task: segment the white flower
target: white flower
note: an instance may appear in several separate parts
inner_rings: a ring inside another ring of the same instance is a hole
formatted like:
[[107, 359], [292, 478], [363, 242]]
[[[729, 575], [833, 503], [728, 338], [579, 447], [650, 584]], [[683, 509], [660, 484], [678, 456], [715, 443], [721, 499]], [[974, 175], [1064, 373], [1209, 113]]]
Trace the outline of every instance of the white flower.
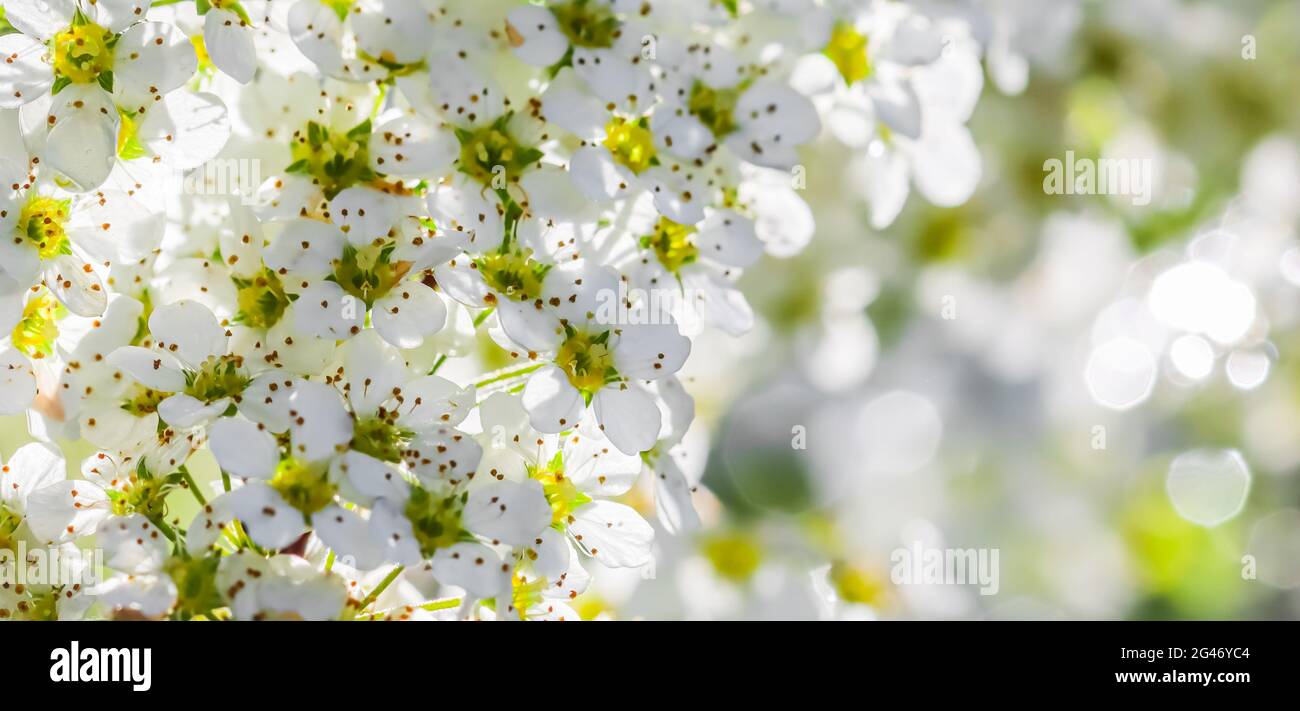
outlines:
[[193, 73], [198, 63], [188, 39], [171, 24], [141, 21], [150, 3], [144, 0], [104, 0], [95, 3], [66, 1], [51, 3], [17, 0], [6, 3], [6, 19], [22, 33], [0, 37], [0, 52], [14, 59], [0, 76], [0, 108], [22, 108], [29, 147], [84, 191], [102, 184], [114, 165], [123, 117], [134, 123], [144, 119], [169, 92], [181, 86]]

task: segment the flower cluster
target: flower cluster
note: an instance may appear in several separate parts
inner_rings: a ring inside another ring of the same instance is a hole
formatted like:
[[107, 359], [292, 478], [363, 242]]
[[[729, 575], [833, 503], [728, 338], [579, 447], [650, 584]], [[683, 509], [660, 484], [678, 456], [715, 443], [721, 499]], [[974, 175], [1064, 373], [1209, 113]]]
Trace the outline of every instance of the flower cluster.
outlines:
[[[0, 480], [0, 551], [54, 547], [72, 556], [104, 551], [97, 584], [0, 586], [0, 617], [315, 619], [436, 618], [574, 619], [593, 565], [653, 572], [654, 526], [673, 534], [700, 525], [680, 444], [694, 418], [694, 401], [679, 374], [701, 332], [746, 333], [755, 317], [736, 280], [763, 255], [790, 256], [813, 236], [799, 149], [824, 132], [863, 152], [863, 183], [877, 225], [894, 220], [912, 184], [936, 205], [963, 202], [979, 177], [979, 159], [964, 124], [983, 84], [978, 46], [966, 31], [896, 3], [684, 0], [157, 0], [0, 0], [0, 186], [0, 415], [25, 414], [33, 442], [11, 457]], [[63, 451], [90, 452], [68, 478]]]

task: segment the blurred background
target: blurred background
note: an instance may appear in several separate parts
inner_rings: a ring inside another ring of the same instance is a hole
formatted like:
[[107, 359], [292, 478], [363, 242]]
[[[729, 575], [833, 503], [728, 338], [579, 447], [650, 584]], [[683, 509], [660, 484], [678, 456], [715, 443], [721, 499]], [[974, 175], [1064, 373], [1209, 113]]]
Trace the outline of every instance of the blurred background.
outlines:
[[[913, 194], [894, 225], [873, 231], [853, 155], [826, 139], [804, 155], [816, 236], [797, 258], [765, 261], [742, 279], [762, 323], [747, 338], [699, 341], [688, 376], [700, 410], [695, 443], [703, 532], [661, 539], [655, 581], [607, 575], [587, 604], [621, 617], [714, 619], [961, 618], [1288, 618], [1300, 616], [1300, 150], [1300, 2], [1136, 0], [1039, 2], [920, 3], [935, 15], [968, 15], [1028, 63], [1027, 83], [989, 76], [970, 124], [984, 168], [976, 196], [957, 209], [936, 209]], [[1044, 162], [1068, 151], [1081, 158], [1138, 157], [1154, 165], [1151, 204], [1137, 207], [1129, 196], [1052, 195], [1044, 192]], [[896, 582], [896, 551], [923, 548], [997, 551], [998, 594], [981, 596], [979, 586]]]

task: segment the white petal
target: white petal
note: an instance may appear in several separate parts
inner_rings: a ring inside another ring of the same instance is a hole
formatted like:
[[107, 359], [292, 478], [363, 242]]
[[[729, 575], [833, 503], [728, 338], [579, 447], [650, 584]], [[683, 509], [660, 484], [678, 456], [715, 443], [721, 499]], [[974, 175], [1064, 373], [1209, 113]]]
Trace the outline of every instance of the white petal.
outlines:
[[44, 40], [48, 40], [71, 23], [77, 8], [76, 0], [6, 0], [4, 4], [6, 12], [6, 20], [23, 33]]
[[142, 22], [127, 29], [119, 38], [114, 50], [114, 92], [120, 104], [128, 110], [147, 113], [166, 94], [187, 82], [197, 69], [197, 58], [190, 40], [172, 24], [158, 22]]
[[0, 415], [14, 415], [22, 412], [31, 404], [37, 393], [37, 385], [34, 371], [25, 356], [7, 343], [0, 343]]
[[7, 465], [0, 469], [0, 499], [6, 507], [21, 515], [25, 510], [25, 502], [28, 496], [40, 489], [66, 479], [66, 465], [61, 453], [53, 444], [43, 443], [29, 443], [19, 448]]
[[5, 60], [0, 65], [0, 109], [13, 109], [34, 100], [46, 92], [53, 83], [53, 74], [50, 67], [41, 59], [47, 50], [42, 43], [22, 33], [12, 33], [0, 37], [0, 56]]
[[234, 520], [236, 516], [233, 510], [231, 493], [226, 493], [211, 500], [194, 518], [186, 528], [186, 548], [193, 557], [202, 555], [217, 542], [223, 528]]
[[369, 147], [372, 168], [381, 173], [400, 176], [439, 175], [447, 173], [459, 153], [459, 143], [450, 131], [442, 130], [423, 118], [404, 115], [379, 125], [370, 138]]
[[340, 561], [352, 567], [362, 570], [371, 570], [385, 563], [385, 552], [373, 536], [368, 522], [358, 514], [335, 504], [333, 504], [312, 515], [312, 520], [315, 531], [322, 541], [333, 550]]
[[330, 211], [332, 218], [351, 244], [360, 247], [387, 240], [397, 220], [398, 206], [396, 201], [391, 195], [366, 187], [354, 187], [341, 191], [330, 203]]
[[971, 197], [978, 186], [982, 172], [979, 152], [968, 129], [961, 125], [927, 125], [924, 133], [913, 149], [914, 178], [918, 191], [929, 201], [938, 207], [952, 207], [962, 204]]
[[429, 65], [438, 69], [429, 73], [431, 91], [439, 105], [445, 107], [443, 114], [447, 121], [463, 128], [489, 125], [504, 112], [503, 92], [469, 61], [445, 50], [430, 56]]
[[654, 379], [671, 375], [679, 370], [691, 352], [691, 341], [679, 333], [676, 325], [660, 323], [623, 326], [613, 346], [616, 366], [620, 373], [631, 378]]
[[700, 226], [696, 242], [702, 257], [729, 266], [744, 268], [753, 264], [762, 256], [763, 246], [756, 234], [753, 221], [730, 210], [719, 210], [710, 212]]
[[108, 525], [101, 526], [97, 532], [97, 542], [104, 547], [106, 555], [105, 564], [111, 569], [134, 575], [146, 574], [160, 571], [170, 555], [171, 541], [143, 515], [136, 514], [131, 516], [114, 518]]
[[55, 118], [45, 142], [45, 156], [51, 166], [64, 174], [81, 190], [88, 190], [100, 185], [108, 178], [116, 159], [116, 145], [118, 126], [118, 114], [110, 96], [97, 85], [74, 85], [67, 86], [52, 101], [49, 115]]
[[348, 381], [348, 398], [357, 417], [364, 418], [374, 413], [382, 403], [393, 397], [395, 391], [411, 377], [400, 351], [380, 338], [372, 328], [363, 332], [344, 346], [343, 354], [344, 366]]
[[700, 528], [700, 518], [693, 505], [691, 486], [684, 475], [670, 456], [661, 456], [653, 471], [655, 490], [656, 509], [660, 522], [669, 533], [678, 534]]
[[334, 388], [318, 382], [303, 382], [296, 386], [289, 400], [293, 449], [293, 454], [309, 461], [322, 459], [335, 453], [336, 449], [350, 441], [353, 433], [353, 419], [344, 407], [342, 399]]
[[107, 497], [101, 488], [85, 481], [58, 481], [31, 493], [27, 499], [27, 523], [38, 539], [43, 542], [65, 542], [94, 533], [99, 525], [111, 513]]
[[409, 494], [409, 485], [394, 466], [363, 453], [349, 450], [344, 456], [335, 459], [332, 463], [338, 474], [338, 479], [349, 487], [349, 498], [357, 503], [368, 506], [376, 499], [383, 498], [395, 502], [404, 502]]
[[157, 411], [160, 418], [171, 427], [180, 430], [186, 430], [207, 425], [222, 415], [231, 405], [230, 399], [222, 398], [211, 403], [206, 403], [182, 392], [167, 398], [159, 403]]
[[92, 19], [97, 24], [116, 33], [120, 33], [133, 23], [143, 19], [151, 6], [151, 0], [96, 0], [87, 11], [93, 10]]
[[343, 59], [340, 47], [342, 43], [342, 22], [332, 7], [317, 0], [298, 0], [290, 9], [287, 19], [290, 36], [299, 50], [316, 65], [322, 74], [335, 77], [342, 72]]
[[507, 16], [507, 31], [513, 51], [523, 61], [538, 67], [548, 67], [558, 62], [569, 48], [568, 40], [558, 26], [555, 16], [545, 8], [531, 5], [514, 8]]
[[156, 347], [171, 353], [190, 369], [197, 369], [211, 357], [226, 354], [228, 336], [208, 307], [193, 301], [180, 302], [158, 306], [149, 317], [149, 328]]
[[268, 479], [272, 477], [280, 458], [279, 449], [275, 438], [259, 425], [239, 418], [227, 417], [214, 422], [209, 429], [209, 446], [220, 467], [232, 475], [243, 478]]
[[868, 153], [862, 157], [861, 188], [870, 208], [872, 226], [876, 229], [883, 229], [893, 223], [904, 206], [909, 193], [909, 172], [906, 158], [901, 151], [890, 148], [883, 148], [878, 156]]
[[[225, 104], [213, 94], [176, 91], [166, 95], [160, 109], [147, 112], [137, 127], [137, 136], [150, 152], [164, 161], [173, 169], [183, 171], [199, 167], [219, 154], [230, 135], [230, 122]], [[240, 170], [250, 172], [255, 175], [238, 174], [226, 189], [233, 190], [245, 183], [255, 184], [256, 163], [246, 160], [236, 164]], [[218, 166], [214, 170], [224, 169]]]
[[538, 301], [517, 301], [513, 299], [504, 298], [499, 300], [497, 313], [502, 329], [511, 342], [526, 350], [535, 351], [548, 351], [557, 346], [563, 333], [563, 329], [554, 313], [540, 305]]
[[640, 456], [624, 454], [615, 447], [603, 436], [586, 431], [582, 427], [579, 431], [568, 434], [564, 440], [563, 458], [565, 473], [582, 491], [594, 495], [610, 497], [624, 495], [632, 486], [643, 467]]
[[347, 293], [335, 281], [318, 281], [303, 291], [294, 307], [294, 325], [299, 332], [320, 338], [337, 339], [347, 339], [362, 331], [367, 310], [364, 302]]
[[529, 545], [551, 523], [552, 511], [539, 481], [530, 479], [522, 482], [500, 481], [487, 484], [471, 491], [462, 514], [462, 521], [466, 528], [477, 535], [513, 546]]
[[423, 344], [426, 337], [434, 335], [441, 330], [446, 323], [447, 313], [445, 304], [432, 288], [418, 281], [405, 281], [395, 288], [384, 298], [376, 301], [372, 309], [372, 321], [375, 329], [384, 340], [401, 349], [417, 348]]
[[463, 588], [470, 596], [480, 599], [493, 597], [508, 592], [510, 585], [509, 566], [490, 548], [478, 543], [462, 542], [437, 550], [432, 559], [432, 572], [439, 582]]
[[399, 413], [402, 426], [417, 430], [423, 430], [433, 427], [455, 427], [467, 417], [475, 403], [475, 391], [473, 386], [463, 388], [441, 377], [431, 375], [417, 378], [401, 386], [401, 401], [392, 403], [388, 406]]
[[206, 13], [204, 23], [204, 39], [208, 53], [216, 67], [241, 84], [245, 84], [252, 80], [257, 68], [256, 53], [254, 45], [254, 33], [251, 27], [247, 27], [234, 12], [213, 7]]
[[523, 392], [523, 405], [529, 414], [531, 426], [539, 432], [548, 433], [556, 433], [576, 426], [580, 414], [584, 408], [583, 400], [580, 392], [569, 382], [566, 374], [558, 366], [548, 365], [531, 374]]
[[307, 528], [301, 513], [286, 503], [277, 491], [258, 481], [252, 481], [233, 492], [231, 506], [236, 515], [242, 522], [250, 538], [261, 547], [276, 550], [283, 548], [294, 542]]
[[265, 265], [274, 270], [286, 270], [293, 276], [310, 279], [324, 277], [332, 272], [333, 262], [342, 256], [344, 244], [344, 235], [336, 226], [317, 220], [298, 218], [282, 223], [275, 223], [267, 229], [275, 233], [269, 236], [269, 244], [264, 253]]
[[124, 346], [113, 351], [108, 357], [108, 363], [125, 372], [137, 381], [149, 388], [167, 393], [179, 392], [185, 389], [186, 385], [180, 363], [170, 354], [135, 346]]
[[602, 388], [593, 399], [596, 416], [605, 434], [616, 447], [626, 454], [633, 455], [649, 449], [654, 446], [661, 428], [661, 414], [653, 399], [641, 389], [625, 384], [614, 384]]
[[595, 501], [578, 508], [572, 515], [576, 520], [569, 524], [568, 529], [577, 544], [587, 553], [608, 567], [638, 567], [650, 562], [654, 533], [653, 528], [628, 506], [606, 501]]
[[463, 432], [448, 427], [423, 435], [409, 446], [403, 454], [405, 462], [412, 472], [428, 487], [435, 488], [447, 481], [455, 484], [468, 480], [477, 470], [482, 457], [482, 448], [476, 440]]

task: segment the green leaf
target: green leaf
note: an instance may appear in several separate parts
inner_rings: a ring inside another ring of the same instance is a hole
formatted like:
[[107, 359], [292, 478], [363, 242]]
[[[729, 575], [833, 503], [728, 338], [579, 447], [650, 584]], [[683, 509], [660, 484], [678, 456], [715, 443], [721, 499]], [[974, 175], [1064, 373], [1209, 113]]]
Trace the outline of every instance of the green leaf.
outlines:
[[65, 76], [63, 76], [56, 79], [51, 88], [51, 95], [57, 95], [60, 91], [71, 83], [71, 79]]
[[111, 71], [104, 71], [100, 73], [97, 80], [100, 86], [107, 92], [112, 92], [114, 80], [113, 72]]

